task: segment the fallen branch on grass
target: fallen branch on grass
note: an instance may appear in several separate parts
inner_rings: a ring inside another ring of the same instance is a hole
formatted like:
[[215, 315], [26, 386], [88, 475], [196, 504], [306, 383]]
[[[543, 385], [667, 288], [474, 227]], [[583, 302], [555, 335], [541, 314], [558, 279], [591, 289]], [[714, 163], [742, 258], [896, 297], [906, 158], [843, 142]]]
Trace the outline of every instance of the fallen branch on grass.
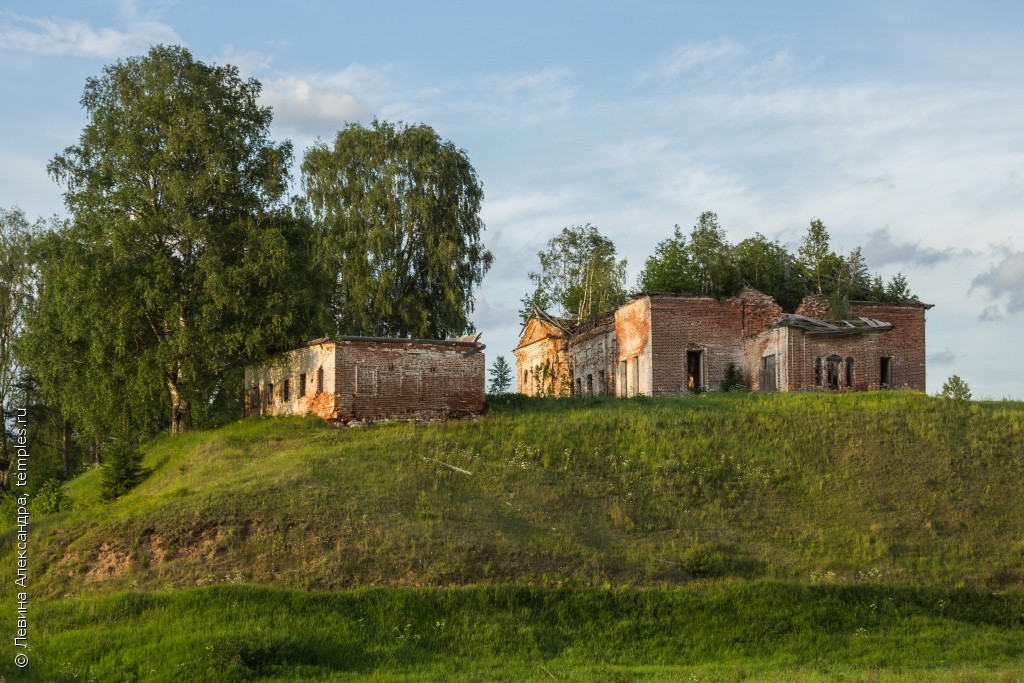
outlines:
[[426, 457], [425, 455], [420, 457], [425, 461], [431, 461], [439, 464], [456, 472], [461, 473], [467, 475], [472, 475], [472, 472], [436, 459]]

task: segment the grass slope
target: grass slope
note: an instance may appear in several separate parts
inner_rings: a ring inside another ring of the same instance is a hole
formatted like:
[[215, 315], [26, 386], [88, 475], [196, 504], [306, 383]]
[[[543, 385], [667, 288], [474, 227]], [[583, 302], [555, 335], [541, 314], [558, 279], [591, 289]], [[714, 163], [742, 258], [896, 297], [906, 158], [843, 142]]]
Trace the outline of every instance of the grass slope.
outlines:
[[[516, 397], [494, 403], [485, 419], [429, 425], [394, 423], [344, 430], [306, 419], [250, 419], [218, 430], [156, 440], [146, 451], [153, 474], [140, 488], [110, 506], [99, 503], [99, 472], [84, 474], [67, 487], [77, 506], [68, 512], [32, 520], [31, 596], [43, 607], [39, 635], [50, 675], [65, 663], [106, 672], [99, 634], [113, 632], [117, 650], [140, 654], [157, 641], [181, 658], [197, 640], [196, 623], [231, 640], [218, 606], [230, 598], [251, 611], [250, 637], [239, 648], [278, 655], [235, 654], [239, 676], [278, 676], [290, 646], [269, 642], [301, 628], [283, 631], [260, 601], [294, 602], [304, 629], [333, 622], [339, 634], [323, 646], [387, 652], [399, 635], [384, 620], [371, 627], [310, 607], [323, 601], [426, 601], [408, 613], [425, 639], [427, 622], [415, 615], [444, 612], [446, 622], [492, 624], [471, 661], [541, 661], [513, 644], [519, 627], [569, 644], [543, 661], [625, 663], [624, 648], [641, 648], [630, 666], [661, 662], [672, 669], [715, 661], [666, 639], [645, 655], [651, 632], [690, 633], [699, 643], [753, 643], [743, 628], [761, 612], [735, 612], [709, 631], [688, 631], [671, 612], [652, 614], [649, 605], [706, 600], [708, 590], [737, 601], [749, 591], [783, 591], [784, 613], [819, 624], [804, 636], [817, 646], [788, 647], [786, 637], [729, 656], [731, 662], [780, 662], [792, 676], [804, 665], [813, 679], [818, 653], [838, 651], [850, 667], [922, 667], [949, 648], [951, 634], [967, 643], [959, 656], [940, 658], [949, 666], [1011, 661], [1021, 656], [1024, 538], [1024, 404], [1004, 402], [961, 405], [909, 392], [855, 395], [711, 395], [673, 399], [542, 401]], [[619, 595], [606, 629], [584, 638], [588, 622], [548, 622], [548, 613], [521, 608], [521, 621], [509, 622], [497, 608], [479, 610], [476, 601], [535, 590], [538, 600], [575, 604]], [[408, 653], [355, 658], [391, 672], [446, 670], [435, 660], [452, 642], [407, 643]], [[878, 603], [880, 595], [892, 600], [884, 629], [855, 625], [834, 602]], [[843, 623], [836, 636], [847, 643], [863, 628], [877, 637], [866, 658], [829, 636], [829, 623]], [[133, 635], [161, 624], [160, 609], [183, 633], [165, 632], [125, 650]], [[993, 618], [973, 619], [968, 608], [987, 592], [1000, 591]], [[12, 530], [0, 537], [0, 561], [13, 564]], [[230, 667], [212, 655], [193, 665], [215, 667], [231, 681]], [[3, 587], [3, 616], [14, 619], [10, 585]], [[618, 622], [646, 624], [630, 637], [618, 632]], [[920, 650], [912, 636], [919, 628], [935, 636]], [[362, 587], [378, 588], [334, 595], [314, 592]], [[88, 656], [70, 642], [97, 642]], [[308, 677], [323, 676], [317, 654]], [[959, 605], [954, 612], [937, 612], [939, 603]], [[402, 592], [409, 587], [432, 586], [440, 590]], [[99, 600], [93, 613], [82, 599]], [[171, 663], [158, 658], [160, 676]]]
[[[28, 680], [168, 681], [336, 681], [367, 677], [379, 680], [663, 680], [847, 680], [851, 677], [875, 680], [1019, 680], [1024, 673], [1023, 593], [996, 596], [960, 589], [895, 589], [868, 585], [799, 587], [790, 584], [748, 582], [668, 589], [623, 590], [496, 587], [434, 589], [386, 588], [320, 593], [247, 586], [216, 586], [153, 594], [131, 593], [47, 604], [35, 618], [42, 625]], [[6, 657], [0, 669], [12, 673]]]

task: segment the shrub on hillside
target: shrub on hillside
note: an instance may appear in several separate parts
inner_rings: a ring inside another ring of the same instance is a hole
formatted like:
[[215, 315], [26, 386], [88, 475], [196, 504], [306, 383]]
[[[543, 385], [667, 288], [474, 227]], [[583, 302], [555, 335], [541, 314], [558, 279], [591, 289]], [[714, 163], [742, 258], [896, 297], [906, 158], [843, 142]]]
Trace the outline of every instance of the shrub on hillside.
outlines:
[[149, 469], [142, 466], [142, 454], [138, 447], [131, 443], [123, 440], [118, 440], [109, 444], [104, 450], [103, 456], [102, 499], [107, 502], [115, 500], [140, 484], [149, 473]]
[[72, 501], [65, 493], [63, 489], [63, 482], [56, 479], [48, 479], [30, 499], [31, 511], [36, 514], [51, 514], [70, 509], [72, 505]]
[[695, 536], [690, 545], [680, 553], [680, 564], [684, 572], [695, 578], [710, 576], [715, 572], [719, 558], [718, 554], [714, 552], [705, 544], [700, 542]]
[[950, 399], [959, 402], [969, 401], [972, 397], [970, 389], [967, 383], [957, 375], [953, 374], [943, 385], [940, 395], [944, 398]]

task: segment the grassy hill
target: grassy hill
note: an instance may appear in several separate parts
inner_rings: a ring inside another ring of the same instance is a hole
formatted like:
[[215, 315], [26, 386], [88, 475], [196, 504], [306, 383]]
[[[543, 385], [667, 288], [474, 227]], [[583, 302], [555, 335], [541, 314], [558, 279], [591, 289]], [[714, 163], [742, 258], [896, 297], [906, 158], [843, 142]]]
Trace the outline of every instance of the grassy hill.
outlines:
[[[880, 668], [910, 680], [926, 666], [932, 674], [1017, 675], [1024, 648], [1024, 404], [1004, 402], [961, 405], [913, 393], [890, 392], [856, 395], [710, 395], [672, 399], [500, 400], [483, 419], [438, 424], [388, 423], [340, 430], [313, 419], [249, 419], [212, 431], [154, 441], [145, 458], [153, 473], [141, 487], [111, 505], [99, 503], [99, 471], [81, 476], [68, 486], [74, 510], [32, 520], [31, 565], [41, 669], [54, 677], [83, 667], [98, 674], [134, 667], [138, 679], [172, 680], [188, 667], [222, 679], [338, 680], [355, 673], [418, 677], [475, 671], [483, 679], [507, 677], [507, 662], [531, 662], [518, 678], [647, 676], [722, 675], [809, 676]], [[206, 624], [213, 648], [196, 660], [197, 624]], [[2, 562], [13, 563], [12, 531], [0, 538]], [[131, 664], [131, 657], [153, 649], [147, 664]], [[11, 594], [3, 593], [5, 617], [13, 613]], [[300, 622], [318, 637], [302, 641]], [[567, 664], [559, 673], [539, 662]]]

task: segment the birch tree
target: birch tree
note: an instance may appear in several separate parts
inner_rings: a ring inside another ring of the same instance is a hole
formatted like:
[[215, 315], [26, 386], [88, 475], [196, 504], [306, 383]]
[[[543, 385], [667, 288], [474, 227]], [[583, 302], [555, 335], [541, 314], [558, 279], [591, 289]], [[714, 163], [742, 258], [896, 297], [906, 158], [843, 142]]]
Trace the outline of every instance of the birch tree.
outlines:
[[72, 224], [54, 238], [42, 270], [43, 293], [40, 332], [51, 334], [50, 343], [66, 342], [84, 351], [82, 372], [96, 381], [84, 388], [113, 414], [127, 401], [147, 399], [156, 386], [161, 387], [168, 405], [171, 433], [190, 430], [193, 406], [216, 375], [295, 337], [301, 324], [310, 322], [305, 288], [309, 258], [302, 248], [309, 228], [289, 212], [285, 199], [292, 145], [268, 140], [271, 110], [259, 105], [260, 83], [241, 78], [236, 67], [203, 64], [182, 47], [155, 46], [145, 55], [117, 62], [87, 81], [81, 101], [88, 119], [78, 142], [53, 158], [48, 171], [62, 185]]

